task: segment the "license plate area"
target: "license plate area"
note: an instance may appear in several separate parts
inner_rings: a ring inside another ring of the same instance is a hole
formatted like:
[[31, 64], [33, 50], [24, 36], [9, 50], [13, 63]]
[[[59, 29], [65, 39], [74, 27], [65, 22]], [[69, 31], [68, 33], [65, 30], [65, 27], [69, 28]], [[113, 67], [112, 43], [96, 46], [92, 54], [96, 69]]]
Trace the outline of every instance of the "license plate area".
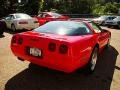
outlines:
[[27, 47], [26, 51], [28, 55], [40, 58], [42, 58], [42, 54], [43, 54], [42, 50], [37, 48], [31, 47]]

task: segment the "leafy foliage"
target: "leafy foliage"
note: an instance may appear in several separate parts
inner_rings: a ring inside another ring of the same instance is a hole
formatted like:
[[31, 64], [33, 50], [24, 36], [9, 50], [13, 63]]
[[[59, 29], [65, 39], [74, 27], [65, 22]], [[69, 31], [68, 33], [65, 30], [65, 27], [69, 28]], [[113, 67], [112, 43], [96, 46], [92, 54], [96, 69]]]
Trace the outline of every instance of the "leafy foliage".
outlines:
[[101, 6], [100, 4], [96, 4], [93, 9], [93, 14], [117, 14], [119, 10], [120, 7], [120, 3], [114, 3], [116, 2], [112, 3], [110, 2], [108, 3], [104, 4], [106, 5]]
[[18, 12], [26, 13], [32, 15], [36, 15], [38, 12], [40, 8], [40, 2], [39, 1], [41, 0], [29, 0], [26, 4], [22, 5], [21, 4], [18, 8]]
[[26, 13], [32, 15], [36, 15], [42, 11], [48, 11], [53, 10], [53, 9], [58, 11], [60, 13], [78, 14], [96, 14], [94, 15], [99, 14], [110, 14], [110, 13], [114, 14], [118, 13], [118, 9], [120, 8], [120, 3], [119, 3], [120, 1], [118, 0], [20, 0], [23, 2], [19, 3], [18, 4], [18, 0], [0, 0], [0, 17], [4, 16], [11, 13], [17, 12], [21, 12]]

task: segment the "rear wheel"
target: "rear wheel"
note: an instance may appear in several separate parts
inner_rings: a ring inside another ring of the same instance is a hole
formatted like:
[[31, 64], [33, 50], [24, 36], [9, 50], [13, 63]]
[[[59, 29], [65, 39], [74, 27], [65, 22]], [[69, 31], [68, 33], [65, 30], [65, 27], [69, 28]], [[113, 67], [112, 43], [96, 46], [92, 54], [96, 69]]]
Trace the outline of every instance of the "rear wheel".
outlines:
[[13, 23], [11, 26], [12, 31], [16, 31], [15, 25]]
[[88, 69], [88, 72], [92, 73], [95, 69], [98, 58], [98, 48], [96, 46], [93, 50], [92, 55], [91, 53], [90, 61], [89, 61], [87, 69]]
[[106, 48], [108, 48], [110, 47], [110, 40], [109, 38], [106, 46]]
[[38, 69], [40, 67], [36, 64], [32, 63], [30, 63], [28, 67], [30, 69]]

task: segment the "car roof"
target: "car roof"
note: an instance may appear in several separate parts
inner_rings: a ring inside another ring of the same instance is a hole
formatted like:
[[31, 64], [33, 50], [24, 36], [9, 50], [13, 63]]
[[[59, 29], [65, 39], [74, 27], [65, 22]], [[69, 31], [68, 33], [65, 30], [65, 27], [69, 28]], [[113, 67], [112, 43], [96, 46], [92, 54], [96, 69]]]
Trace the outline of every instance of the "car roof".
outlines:
[[[80, 23], [84, 23], [88, 24], [93, 22], [89, 20], [90, 21], [78, 20], [66, 20], [64, 21], [50, 21], [53, 22], [58, 22], [63, 23], [61, 22], [66, 23], [73, 22], [77, 23], [75, 22]], [[49, 22], [48, 21], [48, 23], [49, 23]]]
[[89, 19], [83, 19], [85, 18], [81, 19], [74, 19], [69, 21], [81, 22], [87, 22], [88, 23], [93, 22]]
[[17, 15], [21, 14], [28, 15], [24, 13], [14, 13], [12, 14], [8, 14], [11, 15]]
[[46, 14], [52, 15], [50, 14], [54, 13], [58, 14], [60, 13], [52, 12], [42, 12], [39, 14], [43, 14], [41, 13]]

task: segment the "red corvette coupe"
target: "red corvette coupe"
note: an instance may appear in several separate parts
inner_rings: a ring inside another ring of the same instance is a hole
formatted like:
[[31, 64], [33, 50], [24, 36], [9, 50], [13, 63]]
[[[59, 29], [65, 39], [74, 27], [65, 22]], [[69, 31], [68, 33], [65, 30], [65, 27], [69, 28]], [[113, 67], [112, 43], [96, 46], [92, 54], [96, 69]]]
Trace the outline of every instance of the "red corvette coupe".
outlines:
[[92, 22], [87, 22], [79, 21], [81, 22], [73, 21], [51, 21], [53, 22], [49, 22], [42, 26], [32, 31], [25, 32], [17, 34], [12, 37], [11, 44], [11, 49], [15, 56], [16, 56], [21, 60], [27, 60], [34, 64], [37, 64], [41, 66], [45, 67], [62, 71], [69, 73], [77, 69], [86, 65], [88, 65], [89, 72], [90, 71], [94, 71], [96, 65], [97, 59], [98, 61], [98, 56], [103, 49], [103, 48], [107, 46], [108, 47], [110, 42], [111, 34], [109, 31], [105, 30], [102, 29]]
[[61, 20], [68, 20], [70, 18], [68, 16], [64, 16], [57, 13], [51, 12], [43, 12], [36, 17], [33, 18], [37, 18], [39, 22], [39, 25], [42, 25], [50, 21]]

